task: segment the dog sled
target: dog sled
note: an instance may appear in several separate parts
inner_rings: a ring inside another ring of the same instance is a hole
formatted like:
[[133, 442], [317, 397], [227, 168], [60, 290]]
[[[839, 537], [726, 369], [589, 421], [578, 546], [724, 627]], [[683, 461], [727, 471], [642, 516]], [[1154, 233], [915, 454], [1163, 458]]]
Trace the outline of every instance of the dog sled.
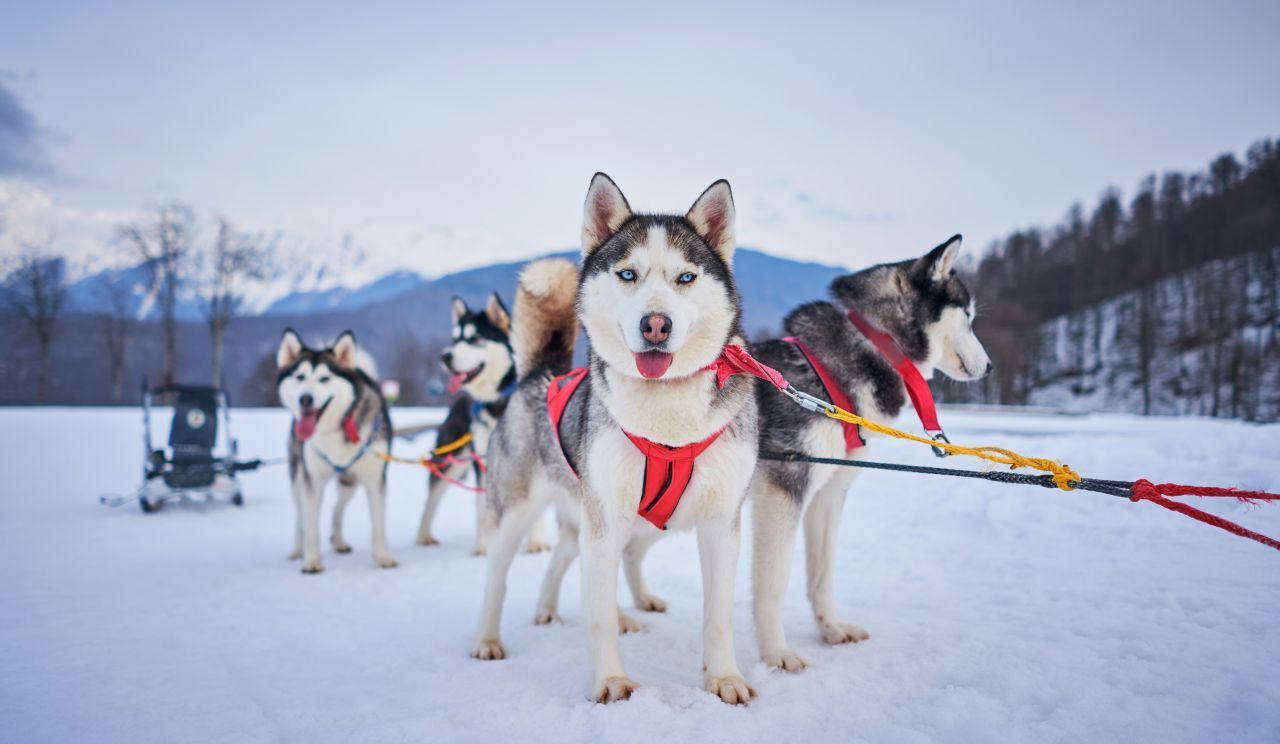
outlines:
[[[169, 384], [150, 387], [144, 377], [141, 398], [144, 423], [144, 451], [143, 480], [136, 497], [143, 512], [151, 513], [172, 500], [208, 502], [214, 500], [227, 500], [237, 506], [243, 505], [243, 494], [237, 476], [238, 472], [253, 470], [262, 464], [260, 460], [237, 461], [237, 441], [231, 434], [229, 397], [224, 390], [212, 386]], [[152, 409], [161, 406], [173, 408], [167, 444], [163, 447], [152, 446]], [[222, 421], [221, 447], [219, 441], [219, 417]]]

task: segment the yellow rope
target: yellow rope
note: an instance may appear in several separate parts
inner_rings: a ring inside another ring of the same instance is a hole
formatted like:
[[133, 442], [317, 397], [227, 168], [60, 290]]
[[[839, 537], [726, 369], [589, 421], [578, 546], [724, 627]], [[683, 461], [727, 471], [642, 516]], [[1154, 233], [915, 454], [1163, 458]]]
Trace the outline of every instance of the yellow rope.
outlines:
[[428, 455], [418, 458], [406, 458], [394, 456], [389, 453], [373, 452], [377, 457], [386, 462], [392, 462], [402, 464], [415, 464], [430, 468], [429, 457], [433, 457], [451, 453], [464, 447], [472, 441], [472, 433], [467, 433], [452, 442], [432, 449]]
[[1069, 467], [1051, 459], [1027, 457], [1007, 449], [989, 446], [979, 447], [967, 447], [940, 440], [935, 440], [901, 431], [872, 421], [829, 404], [824, 404], [823, 412], [830, 418], [857, 425], [872, 431], [892, 437], [926, 444], [943, 450], [951, 454], [973, 456], [995, 463], [1007, 465], [1012, 469], [1023, 467], [1031, 468], [1051, 473], [1054, 484], [1063, 490], [1073, 490], [1072, 484], [1080, 481], [1081, 477]]
[[434, 456], [443, 455], [460, 449], [470, 443], [472, 439], [472, 434], [468, 432], [462, 436], [450, 443], [435, 448], [430, 452]]

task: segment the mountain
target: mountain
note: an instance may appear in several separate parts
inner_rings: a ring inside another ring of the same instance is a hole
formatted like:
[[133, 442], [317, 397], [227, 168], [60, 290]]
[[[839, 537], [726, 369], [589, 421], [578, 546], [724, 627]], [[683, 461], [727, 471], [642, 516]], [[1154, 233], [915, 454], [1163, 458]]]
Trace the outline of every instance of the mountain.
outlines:
[[[224, 383], [236, 401], [271, 405], [274, 395], [274, 353], [282, 329], [291, 326], [308, 339], [323, 343], [347, 328], [355, 331], [361, 344], [377, 360], [383, 377], [400, 380], [405, 403], [440, 403], [443, 378], [437, 359], [449, 336], [450, 301], [457, 295], [478, 308], [494, 290], [509, 304], [523, 261], [494, 264], [429, 279], [410, 271], [399, 271], [348, 284], [339, 270], [314, 264], [306, 267], [307, 276], [277, 277], [252, 288], [246, 314], [234, 320], [225, 338]], [[50, 400], [62, 404], [110, 403], [112, 390], [104, 340], [105, 315], [111, 310], [112, 287], [122, 288], [130, 329], [123, 379], [126, 401], [136, 400], [136, 383], [145, 373], [157, 378], [161, 355], [160, 334], [156, 332], [157, 311], [149, 296], [146, 271], [140, 266], [99, 273], [76, 281], [69, 287], [66, 313], [53, 348]], [[824, 297], [831, 281], [846, 270], [838, 267], [790, 260], [745, 247], [736, 253], [735, 270], [744, 306], [744, 327], [751, 336], [764, 337], [778, 333], [784, 313], [804, 302]], [[201, 383], [209, 379], [209, 338], [196, 297], [186, 287], [178, 303], [178, 378]], [[34, 396], [36, 362], [34, 349], [19, 322], [0, 323], [0, 341], [19, 351], [3, 368], [12, 384], [0, 387], [0, 405], [30, 402]], [[577, 251], [552, 254], [577, 261]]]
[[[281, 318], [354, 312], [397, 300], [427, 300], [441, 296], [459, 296], [478, 304], [495, 288], [506, 301], [511, 298], [517, 274], [526, 261], [495, 264], [448, 274], [431, 280], [408, 270], [395, 271], [354, 286], [332, 283], [324, 289], [300, 289], [273, 297], [266, 285], [287, 286], [299, 280], [281, 281], [279, 277], [250, 286], [247, 316], [277, 317]], [[735, 269], [748, 328], [778, 328], [780, 320], [787, 310], [806, 300], [823, 296], [826, 286], [844, 270], [837, 267], [782, 258], [745, 247], [736, 253]], [[80, 279], [69, 286], [67, 306], [70, 311], [89, 314], [111, 312], [112, 287], [126, 287], [126, 315], [141, 320], [157, 320], [158, 310], [148, 296], [149, 278], [142, 265], [109, 270]], [[202, 318], [199, 300], [188, 286], [179, 295], [177, 315], [180, 320], [197, 321]], [[550, 254], [576, 261], [576, 250]], [[315, 278], [323, 282], [324, 273]]]

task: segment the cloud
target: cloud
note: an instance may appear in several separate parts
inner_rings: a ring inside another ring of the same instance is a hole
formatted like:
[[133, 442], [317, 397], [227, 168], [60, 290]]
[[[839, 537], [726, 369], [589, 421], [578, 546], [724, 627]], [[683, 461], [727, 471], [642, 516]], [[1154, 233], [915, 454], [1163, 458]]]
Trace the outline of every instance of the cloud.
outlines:
[[806, 208], [808, 215], [813, 218], [834, 220], [839, 222], [856, 223], [889, 222], [894, 220], [895, 216], [889, 212], [855, 212], [846, 210], [832, 204], [820, 202], [807, 192], [797, 191], [793, 193], [794, 200]]
[[47, 177], [56, 175], [56, 170], [48, 158], [47, 145], [50, 138], [48, 131], [42, 127], [14, 90], [0, 76], [0, 176], [33, 177]]

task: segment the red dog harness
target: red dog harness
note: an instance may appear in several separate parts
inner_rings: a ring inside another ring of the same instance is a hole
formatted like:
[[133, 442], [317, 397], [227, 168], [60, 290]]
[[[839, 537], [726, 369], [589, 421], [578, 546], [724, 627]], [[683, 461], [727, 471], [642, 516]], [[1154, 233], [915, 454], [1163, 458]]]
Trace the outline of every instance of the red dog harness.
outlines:
[[[786, 337], [782, 340], [796, 346], [806, 359], [818, 377], [831, 403], [852, 413], [856, 413], [856, 407], [839, 383], [831, 373], [811, 351], [808, 346], [795, 337]], [[846, 447], [846, 451], [852, 451], [866, 445], [860, 434], [860, 429], [857, 424], [841, 421]]]
[[[898, 343], [887, 333], [876, 328], [854, 310], [848, 310], [848, 317], [858, 331], [872, 343], [883, 357], [892, 365], [902, 381], [923, 428], [935, 439], [945, 440], [945, 435], [939, 423], [935, 403], [926, 380]], [[794, 337], [785, 337], [784, 341], [794, 344], [802, 353], [820, 380], [830, 402], [834, 405], [856, 414], [856, 409], [853, 402], [831, 373], [801, 340]], [[866, 445], [856, 424], [841, 421], [847, 452]], [[946, 455], [935, 447], [935, 454]]]
[[[627, 437], [645, 457], [645, 468], [638, 514], [664, 531], [691, 480], [696, 459], [723, 433], [722, 429], [703, 440], [678, 447], [658, 443], [623, 430]], [[569, 467], [578, 476], [564, 448], [560, 433], [560, 422], [573, 395], [587, 376], [588, 368], [579, 368], [551, 379], [547, 392], [548, 411], [554, 434]], [[753, 359], [740, 346], [730, 345], [715, 362], [702, 371], [715, 371], [717, 387], [722, 388], [730, 376], [740, 373], [748, 373], [785, 386], [785, 382], [779, 373]]]

